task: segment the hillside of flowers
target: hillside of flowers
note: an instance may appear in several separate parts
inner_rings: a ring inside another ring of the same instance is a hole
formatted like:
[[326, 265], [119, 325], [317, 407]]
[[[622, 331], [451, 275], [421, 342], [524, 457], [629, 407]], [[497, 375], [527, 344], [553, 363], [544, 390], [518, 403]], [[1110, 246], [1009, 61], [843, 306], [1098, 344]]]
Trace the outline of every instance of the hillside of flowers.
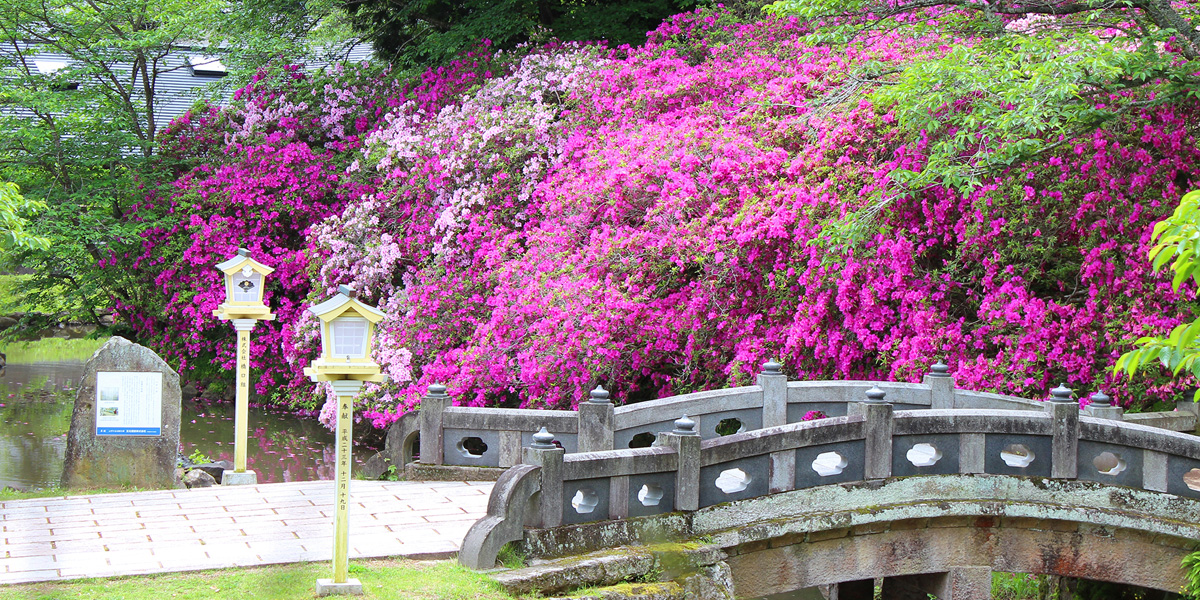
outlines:
[[[1102, 388], [1129, 406], [1173, 398], [1195, 383], [1152, 374], [1126, 382], [1109, 371], [1130, 340], [1191, 319], [1191, 307], [1145, 260], [1151, 225], [1171, 212], [1200, 163], [1195, 102], [1131, 109], [1103, 126], [988, 180], [968, 196], [936, 186], [893, 198], [889, 172], [922, 169], [928, 136], [902, 134], [888, 105], [873, 105], [856, 73], [867, 64], [878, 70], [945, 54], [957, 40], [892, 32], [843, 49], [808, 42], [796, 20], [740, 21], [720, 12], [700, 11], [669, 19], [638, 49], [557, 43], [505, 52], [480, 49], [411, 83], [398, 82], [386, 69], [355, 67], [317, 76], [290, 69], [262, 74], [229, 109], [198, 111], [173, 127], [166, 149], [190, 167], [153, 202], [177, 221], [145, 236], [143, 266], [155, 271], [154, 296], [135, 325], [196, 377], [232, 365], [232, 328], [210, 316], [220, 299], [214, 265], [243, 245], [277, 272], [268, 297], [280, 318], [255, 330], [253, 353], [260, 393], [276, 402], [316, 408], [300, 369], [316, 355], [315, 322], [301, 309], [351, 282], [386, 313], [373, 352], [391, 380], [361, 398], [360, 414], [380, 428], [413, 406], [429, 383], [445, 383], [461, 404], [568, 408], [601, 383], [621, 402], [750, 382], [764, 360], [781, 360], [792, 378], [916, 381], [938, 357], [950, 364], [960, 387], [1040, 397], [1061, 381], [1085, 394]], [[831, 225], [883, 196], [889, 198], [864, 239], [841, 240]]]

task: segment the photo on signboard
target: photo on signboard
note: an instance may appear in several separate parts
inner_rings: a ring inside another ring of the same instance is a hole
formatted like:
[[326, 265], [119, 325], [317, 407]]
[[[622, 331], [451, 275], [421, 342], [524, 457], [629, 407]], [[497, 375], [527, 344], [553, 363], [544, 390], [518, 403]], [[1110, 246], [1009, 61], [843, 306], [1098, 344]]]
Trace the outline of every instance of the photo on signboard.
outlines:
[[118, 403], [120, 399], [120, 387], [115, 385], [111, 386], [104, 386], [99, 389], [99, 402], [102, 404]]

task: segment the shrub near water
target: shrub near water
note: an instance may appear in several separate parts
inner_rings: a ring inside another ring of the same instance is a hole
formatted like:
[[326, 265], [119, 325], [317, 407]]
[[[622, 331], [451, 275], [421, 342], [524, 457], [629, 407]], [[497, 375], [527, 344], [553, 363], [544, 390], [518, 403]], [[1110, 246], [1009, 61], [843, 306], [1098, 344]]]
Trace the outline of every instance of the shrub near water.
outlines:
[[[891, 196], [890, 172], [922, 170], [929, 137], [897, 128], [891, 106], [872, 100], [869, 74], [947, 53], [955, 39], [893, 31], [847, 47], [810, 43], [795, 20], [738, 23], [723, 12], [696, 12], [667, 21], [642, 48], [608, 51], [594, 46], [554, 45], [530, 50], [528, 56], [475, 57], [433, 73], [380, 119], [345, 175], [329, 167], [329, 154], [315, 155], [306, 169], [371, 186], [365, 194], [344, 193], [321, 209], [338, 213], [311, 229], [298, 218], [294, 233], [307, 232], [307, 251], [288, 250], [313, 278], [290, 289], [329, 292], [338, 283], [354, 282], [386, 312], [375, 353], [393, 381], [366, 393], [361, 410], [380, 427], [416, 402], [427, 384], [443, 381], [466, 403], [568, 407], [601, 382], [621, 400], [748, 383], [766, 358], [781, 358], [793, 377], [916, 380], [938, 356], [947, 359], [962, 386], [1038, 397], [1060, 381], [1086, 390], [1102, 384], [1124, 403], [1170, 397], [1187, 382], [1133, 387], [1106, 374], [1126, 339], [1178, 323], [1190, 311], [1144, 261], [1149, 226], [1171, 209], [1197, 162], [1195, 101], [1130, 109], [1101, 128], [992, 178], [966, 196], [935, 185], [908, 196]], [[301, 311], [282, 309], [277, 337], [262, 339], [256, 357], [292, 376], [315, 348], [315, 330]], [[886, 197], [868, 236], [844, 245], [831, 224]], [[176, 304], [202, 330], [213, 331], [207, 299]], [[1135, 102], [1119, 95], [1106, 102]]]

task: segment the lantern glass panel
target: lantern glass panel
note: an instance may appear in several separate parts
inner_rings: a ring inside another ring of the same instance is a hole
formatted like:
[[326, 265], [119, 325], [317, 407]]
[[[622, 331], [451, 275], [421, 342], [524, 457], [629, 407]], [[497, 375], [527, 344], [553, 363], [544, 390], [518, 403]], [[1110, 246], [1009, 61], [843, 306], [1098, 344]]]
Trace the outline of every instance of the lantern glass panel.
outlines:
[[262, 294], [262, 277], [261, 273], [253, 272], [248, 276], [242, 272], [236, 272], [231, 277], [231, 282], [232, 302], [261, 302]]
[[340, 317], [334, 319], [330, 324], [330, 331], [332, 338], [332, 352], [335, 358], [365, 358], [368, 333], [368, 323], [365, 318], [357, 317]]

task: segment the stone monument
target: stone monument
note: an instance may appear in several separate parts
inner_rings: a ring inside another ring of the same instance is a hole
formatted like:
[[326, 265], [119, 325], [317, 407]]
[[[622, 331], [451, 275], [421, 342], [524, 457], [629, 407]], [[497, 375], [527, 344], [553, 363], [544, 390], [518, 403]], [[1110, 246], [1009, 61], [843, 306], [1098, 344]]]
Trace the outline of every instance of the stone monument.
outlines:
[[174, 473], [179, 445], [181, 392], [178, 375], [152, 350], [119, 337], [112, 337], [87, 362], [81, 384], [77, 393], [68, 437], [62, 484], [68, 488], [113, 487], [169, 488], [174, 486]]

